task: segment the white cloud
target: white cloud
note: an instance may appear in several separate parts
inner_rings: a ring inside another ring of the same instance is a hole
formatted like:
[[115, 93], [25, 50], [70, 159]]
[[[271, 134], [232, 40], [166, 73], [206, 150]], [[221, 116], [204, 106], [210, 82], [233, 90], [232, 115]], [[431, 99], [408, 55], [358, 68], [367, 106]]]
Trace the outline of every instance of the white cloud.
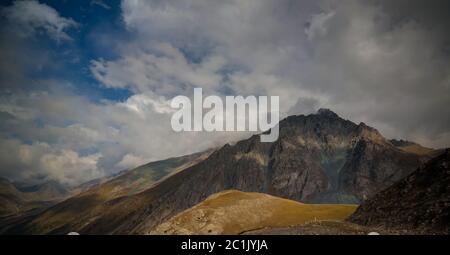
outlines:
[[109, 10], [112, 8], [102, 0], [91, 0], [90, 5], [96, 5], [108, 10]]
[[153, 53], [146, 52], [146, 49], [132, 49], [131, 52], [127, 52], [119, 59], [111, 61], [99, 60], [92, 60], [90, 69], [95, 78], [107, 87], [118, 88], [130, 88], [134, 91], [140, 93], [149, 91], [164, 95], [177, 93], [184, 86], [194, 87], [214, 88], [220, 85], [222, 76], [218, 73], [225, 63], [225, 60], [219, 56], [212, 56], [199, 63], [192, 63], [177, 49], [167, 43], [155, 43], [152, 48]]
[[76, 152], [72, 150], [62, 149], [55, 148], [46, 143], [38, 142], [31, 144], [24, 144], [15, 139], [0, 139], [1, 144], [0, 148], [1, 156], [2, 176], [14, 179], [24, 180], [32, 182], [47, 180], [56, 180], [64, 184], [73, 185], [93, 179], [105, 175], [97, 167], [97, 161], [100, 156], [99, 154], [93, 154], [86, 156], [81, 156]]
[[[135, 167], [140, 164], [169, 157], [183, 155], [223, 145], [224, 141], [235, 141], [249, 135], [245, 132], [227, 133], [202, 133], [190, 132], [176, 133], [171, 128], [170, 120], [173, 109], [169, 107], [167, 99], [147, 93], [134, 95], [123, 102], [106, 101], [99, 103], [92, 102], [83, 97], [71, 94], [52, 91], [47, 93], [33, 93], [17, 94], [7, 100], [3, 99], [0, 113], [4, 113], [8, 110], [8, 116], [1, 115], [0, 130], [0, 163], [1, 175], [13, 179], [51, 179], [70, 184], [76, 184], [96, 177], [118, 172], [125, 169]], [[31, 109], [26, 115], [21, 111], [10, 109]], [[9, 139], [12, 129], [17, 139]], [[37, 119], [45, 125], [37, 125]], [[10, 154], [22, 156], [11, 158]], [[32, 141], [31, 145], [23, 141]], [[79, 169], [74, 168], [78, 163]]]
[[322, 36], [326, 34], [328, 29], [327, 26], [328, 26], [327, 22], [329, 22], [331, 18], [335, 15], [335, 11], [331, 11], [327, 13], [320, 13], [312, 16], [309, 26], [305, 29], [305, 32], [308, 37], [309, 40], [313, 40], [318, 37]]
[[152, 111], [161, 114], [169, 114], [175, 112], [175, 109], [171, 108], [170, 101], [165, 99], [164, 97], [154, 98], [155, 96], [144, 94], [136, 94], [127, 99], [126, 102], [120, 104], [135, 113], [142, 117], [146, 117], [147, 112]]
[[64, 40], [70, 40], [71, 38], [65, 31], [70, 28], [78, 26], [78, 24], [73, 20], [69, 18], [61, 17], [57, 11], [48, 5], [39, 3], [38, 1], [32, 0], [27, 0], [23, 1], [14, 1], [11, 6], [5, 7], [1, 10], [1, 14], [11, 23], [16, 34], [24, 37], [28, 37], [40, 32], [43, 31], [57, 41]]
[[136, 156], [132, 154], [126, 154], [122, 159], [117, 165], [119, 167], [123, 169], [128, 169], [144, 164], [149, 162], [149, 159]]
[[69, 150], [61, 150], [45, 154], [40, 158], [39, 162], [42, 169], [45, 169], [45, 173], [48, 174], [49, 178], [71, 185], [75, 185], [84, 182], [103, 176], [105, 173], [100, 171], [97, 167], [97, 162], [101, 155], [99, 154], [92, 154], [87, 156], [81, 157], [77, 152]]

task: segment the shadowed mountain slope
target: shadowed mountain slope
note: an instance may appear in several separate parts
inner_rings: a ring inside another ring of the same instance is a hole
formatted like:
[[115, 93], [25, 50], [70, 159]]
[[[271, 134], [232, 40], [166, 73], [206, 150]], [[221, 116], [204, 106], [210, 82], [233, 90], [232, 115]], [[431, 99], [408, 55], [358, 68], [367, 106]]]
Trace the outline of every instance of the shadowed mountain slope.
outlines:
[[369, 226], [379, 226], [387, 228], [402, 229], [417, 229], [425, 232], [450, 234], [450, 149], [447, 149], [443, 154], [431, 160], [423, 165], [409, 176], [394, 185], [379, 193], [372, 198], [364, 202], [351, 217], [349, 221]]

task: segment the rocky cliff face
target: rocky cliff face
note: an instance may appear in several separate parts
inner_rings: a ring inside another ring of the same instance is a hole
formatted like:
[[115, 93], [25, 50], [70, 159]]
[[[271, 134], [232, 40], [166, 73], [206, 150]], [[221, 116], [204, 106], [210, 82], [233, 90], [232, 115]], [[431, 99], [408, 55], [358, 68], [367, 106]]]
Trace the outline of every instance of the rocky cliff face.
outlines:
[[59, 229], [55, 229], [45, 223], [49, 218], [71, 208], [58, 208], [58, 212], [50, 208], [45, 214], [46, 220], [41, 214], [17, 230], [27, 232], [49, 232], [56, 233], [68, 229], [82, 233], [146, 233], [162, 221], [200, 202], [210, 195], [228, 189], [237, 189], [243, 191], [260, 192], [308, 203], [355, 203], [371, 197], [377, 192], [387, 187], [413, 171], [422, 162], [429, 157], [402, 150], [387, 140], [376, 130], [362, 123], [358, 125], [350, 121], [341, 118], [330, 110], [320, 109], [317, 114], [293, 116], [287, 118], [280, 122], [280, 135], [278, 141], [271, 143], [261, 143], [259, 136], [255, 135], [232, 146], [227, 144], [213, 153], [206, 159], [166, 179], [157, 185], [137, 195], [120, 197], [102, 205], [101, 215], [91, 219], [83, 224], [75, 224], [69, 223]]
[[381, 226], [386, 228], [403, 229], [413, 229], [433, 233], [442, 233], [446, 234], [450, 233], [450, 149], [447, 149], [443, 154], [431, 160], [422, 166], [416, 171], [404, 179], [385, 190], [379, 193], [372, 198], [364, 202], [350, 218], [350, 221], [360, 224], [371, 226]]
[[415, 154], [407, 153], [397, 150], [383, 140], [377, 142], [370, 139], [362, 138], [356, 142], [354, 147], [348, 151], [347, 159], [341, 170], [339, 177], [339, 188], [347, 194], [352, 194], [362, 201], [368, 199], [374, 194], [389, 186], [409, 174], [414, 169], [423, 162], [423, 158], [419, 157]]

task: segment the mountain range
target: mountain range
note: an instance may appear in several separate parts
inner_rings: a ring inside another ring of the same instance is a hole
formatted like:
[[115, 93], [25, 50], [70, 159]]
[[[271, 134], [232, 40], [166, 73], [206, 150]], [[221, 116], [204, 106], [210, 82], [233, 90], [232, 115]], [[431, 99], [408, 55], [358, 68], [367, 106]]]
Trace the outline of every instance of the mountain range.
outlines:
[[31, 185], [27, 185], [19, 183], [14, 183], [4, 178], [0, 178], [0, 217], [5, 217], [17, 214], [23, 212], [48, 206], [61, 200], [69, 195], [69, 191], [62, 185], [57, 182], [51, 181], [40, 184]]
[[217, 149], [191, 155], [151, 163], [123, 173], [108, 181], [93, 186], [41, 212], [23, 217], [19, 217], [16, 221], [0, 225], [2, 233], [61, 234], [74, 231], [84, 234], [149, 234], [158, 226], [185, 210], [197, 205], [211, 195], [227, 190], [239, 190], [245, 192], [257, 192], [305, 203], [359, 204], [371, 199], [378, 193], [409, 175], [423, 163], [438, 155], [441, 151], [423, 147], [413, 142], [398, 140], [388, 140], [375, 129], [363, 123], [356, 124], [340, 117], [329, 109], [320, 109], [316, 114], [291, 116], [279, 122], [280, 135], [278, 141], [271, 143], [261, 143], [258, 134], [232, 145], [227, 144]]

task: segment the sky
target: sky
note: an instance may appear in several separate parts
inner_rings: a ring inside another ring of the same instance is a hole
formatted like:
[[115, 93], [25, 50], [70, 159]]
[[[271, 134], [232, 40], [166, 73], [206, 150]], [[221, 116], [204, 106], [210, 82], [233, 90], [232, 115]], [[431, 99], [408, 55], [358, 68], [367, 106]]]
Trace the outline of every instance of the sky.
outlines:
[[56, 0], [2, 1], [0, 10], [0, 176], [16, 181], [41, 182], [52, 180], [71, 186], [148, 162], [212, 148], [247, 137], [248, 133], [212, 132], [174, 132], [170, 126], [171, 115], [170, 100], [177, 95], [193, 96], [193, 88], [202, 87], [204, 95], [278, 95], [282, 116], [311, 113], [322, 107], [331, 109], [344, 118], [376, 127], [385, 137], [411, 140], [432, 148], [450, 147], [450, 32], [450, 1], [399, 0], [395, 1], [315, 0], [296, 1], [292, 0], [186, 0], [58, 1]]

